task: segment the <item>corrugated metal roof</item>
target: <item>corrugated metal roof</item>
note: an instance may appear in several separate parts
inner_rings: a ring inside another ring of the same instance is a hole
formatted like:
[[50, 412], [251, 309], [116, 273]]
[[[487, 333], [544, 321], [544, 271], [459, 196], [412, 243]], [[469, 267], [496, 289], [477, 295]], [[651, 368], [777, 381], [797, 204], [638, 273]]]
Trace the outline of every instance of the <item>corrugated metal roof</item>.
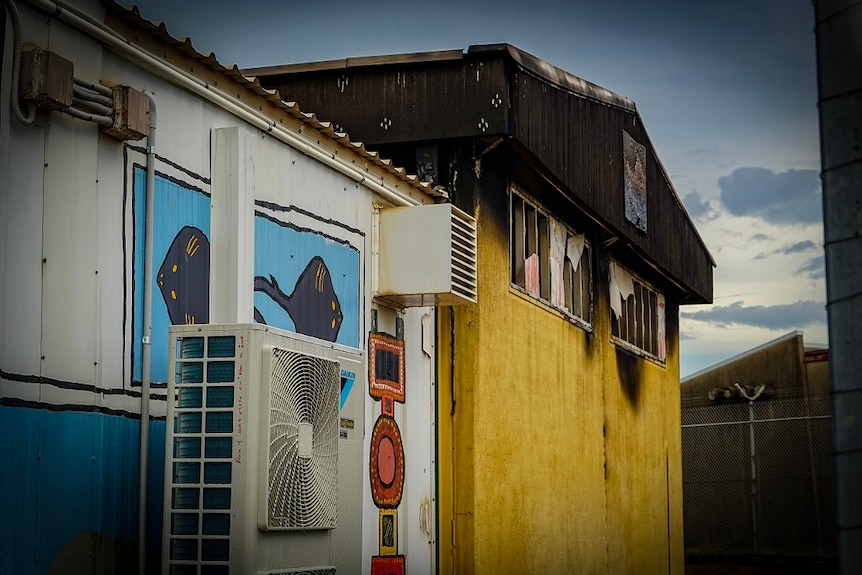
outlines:
[[184, 55], [193, 59], [251, 91], [261, 98], [273, 104], [330, 139], [373, 163], [402, 181], [430, 195], [439, 196], [447, 196], [445, 190], [432, 188], [429, 183], [420, 181], [415, 174], [408, 174], [405, 169], [394, 165], [389, 159], [383, 158], [376, 152], [367, 149], [363, 143], [352, 141], [347, 133], [334, 130], [332, 122], [321, 120], [313, 113], [302, 111], [296, 102], [283, 101], [277, 90], [264, 88], [256, 78], [250, 77], [235, 64], [227, 65], [221, 64], [213, 52], [200, 52], [194, 46], [190, 38], [172, 36], [163, 22], [152, 22], [143, 18], [137, 6], [123, 6], [111, 0], [102, 0], [108, 13], [117, 17], [126, 24], [150, 35], [158, 41], [177, 50]]

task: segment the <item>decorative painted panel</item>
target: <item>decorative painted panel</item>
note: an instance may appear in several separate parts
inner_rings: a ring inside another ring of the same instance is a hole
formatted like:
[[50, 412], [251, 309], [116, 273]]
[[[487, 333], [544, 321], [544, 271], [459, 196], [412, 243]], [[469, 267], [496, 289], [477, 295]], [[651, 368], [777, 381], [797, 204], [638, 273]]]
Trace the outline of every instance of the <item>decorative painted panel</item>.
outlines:
[[363, 239], [361, 232], [290, 207], [259, 203], [255, 216], [254, 315], [255, 321], [284, 329], [353, 347], [359, 347], [360, 312], [360, 251], [357, 246]]
[[[168, 326], [179, 324], [200, 324], [209, 322], [210, 272], [210, 200], [209, 193], [179, 180], [156, 173], [155, 182], [153, 241], [153, 261], [146, 265], [152, 266], [153, 280], [151, 354], [151, 382], [167, 383]], [[134, 235], [133, 240], [133, 324], [132, 337], [133, 382], [140, 383], [142, 375], [142, 352], [145, 262], [146, 196], [146, 172], [142, 167], [134, 166], [133, 201]]]

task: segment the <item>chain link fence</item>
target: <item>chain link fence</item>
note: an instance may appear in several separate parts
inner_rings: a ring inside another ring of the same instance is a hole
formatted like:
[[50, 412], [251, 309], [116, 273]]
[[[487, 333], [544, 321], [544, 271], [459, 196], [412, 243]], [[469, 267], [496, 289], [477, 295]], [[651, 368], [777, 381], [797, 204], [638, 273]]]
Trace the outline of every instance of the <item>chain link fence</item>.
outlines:
[[829, 397], [760, 400], [683, 408], [682, 415], [683, 480], [685, 550], [687, 556], [709, 556], [834, 557], [836, 553], [836, 497], [832, 450], [831, 406]]

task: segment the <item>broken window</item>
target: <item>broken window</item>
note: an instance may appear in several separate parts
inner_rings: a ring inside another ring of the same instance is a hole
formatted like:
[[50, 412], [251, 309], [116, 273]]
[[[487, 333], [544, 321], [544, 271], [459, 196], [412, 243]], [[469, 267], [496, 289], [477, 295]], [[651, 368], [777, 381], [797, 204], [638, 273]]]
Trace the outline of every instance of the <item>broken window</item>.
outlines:
[[589, 327], [591, 320], [591, 275], [590, 250], [583, 234], [578, 234], [546, 212], [513, 187], [511, 195], [511, 223], [510, 246], [511, 283], [528, 294], [564, 312]]
[[610, 300], [611, 314], [611, 334], [615, 342], [636, 351], [664, 362], [666, 358], [665, 329], [665, 297], [659, 292], [616, 262], [611, 261], [609, 267]]

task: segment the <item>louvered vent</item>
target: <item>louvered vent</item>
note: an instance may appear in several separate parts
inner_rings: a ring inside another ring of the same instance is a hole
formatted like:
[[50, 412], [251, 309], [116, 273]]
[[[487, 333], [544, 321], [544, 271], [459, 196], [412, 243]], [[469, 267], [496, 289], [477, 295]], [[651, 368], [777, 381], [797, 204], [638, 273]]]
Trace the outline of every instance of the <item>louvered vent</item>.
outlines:
[[452, 265], [452, 293], [474, 304], [477, 300], [477, 238], [475, 220], [463, 212], [453, 208], [451, 215], [451, 243]]
[[340, 374], [338, 362], [270, 346], [263, 346], [262, 394], [269, 407], [264, 406], [264, 432], [261, 437], [269, 443], [262, 459], [266, 506], [258, 519], [262, 530], [293, 530], [330, 529], [336, 526], [338, 490], [338, 459]]
[[384, 209], [380, 211], [380, 237], [378, 286], [375, 295], [404, 307], [413, 307], [475, 303], [477, 299], [477, 237], [475, 219], [450, 204], [437, 204]]

